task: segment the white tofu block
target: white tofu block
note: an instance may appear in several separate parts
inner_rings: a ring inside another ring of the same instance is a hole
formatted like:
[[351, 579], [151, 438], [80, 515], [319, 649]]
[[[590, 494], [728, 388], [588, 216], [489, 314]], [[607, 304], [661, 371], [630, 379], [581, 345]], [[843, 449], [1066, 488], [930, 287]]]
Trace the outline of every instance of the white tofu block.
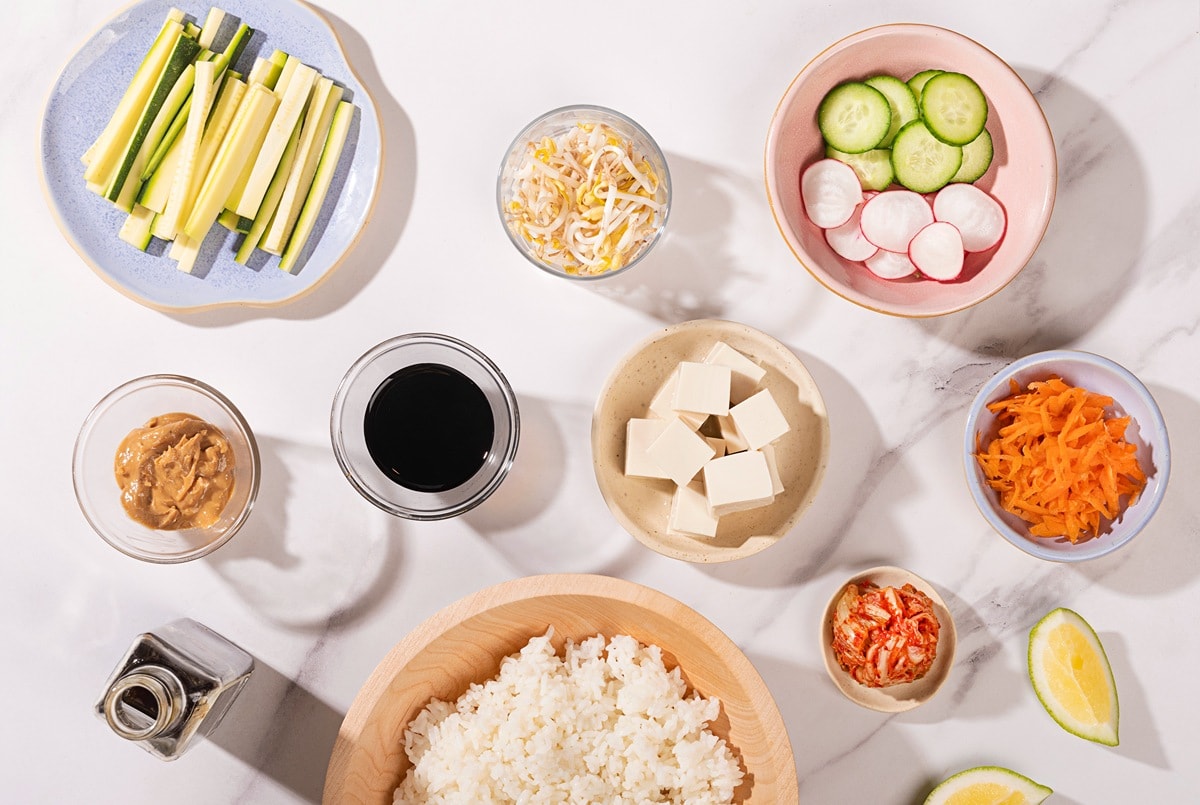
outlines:
[[677, 418], [669, 421], [661, 434], [646, 450], [647, 457], [659, 466], [670, 479], [680, 486], [686, 486], [715, 454], [713, 449], [705, 440], [682, 421]]
[[718, 517], [768, 504], [774, 500], [774, 494], [769, 470], [765, 456], [758, 450], [750, 450], [711, 460], [704, 465], [703, 475], [708, 507], [711, 514]]
[[677, 487], [672, 501], [668, 525], [669, 531], [690, 536], [715, 537], [718, 525], [718, 518], [710, 514], [705, 493], [699, 482], [693, 482], [688, 485]]
[[664, 478], [668, 477], [661, 467], [647, 455], [647, 449], [662, 433], [669, 423], [668, 420], [631, 418], [627, 423], [624, 472], [626, 476], [650, 478]]
[[768, 389], [764, 389], [730, 409], [730, 414], [738, 431], [744, 437], [749, 449], [757, 449], [785, 435], [789, 429], [787, 420]]
[[730, 403], [735, 404], [740, 403], [756, 392], [766, 373], [766, 369], [726, 343], [719, 341], [710, 349], [704, 360], [705, 363], [727, 366], [731, 369]]
[[727, 366], [684, 361], [680, 363], [678, 369], [678, 376], [673, 406], [676, 410], [726, 416], [729, 412], [730, 388], [732, 372]]
[[725, 454], [731, 454], [744, 451], [748, 449], [748, 445], [744, 436], [739, 432], [735, 423], [731, 416], [726, 415], [722, 417], [718, 417], [716, 421], [718, 425], [721, 438], [725, 441]]
[[658, 390], [649, 405], [649, 411], [664, 421], [677, 417], [694, 430], [698, 430], [707, 418], [708, 414], [677, 411], [673, 408], [678, 378], [678, 367]]
[[724, 439], [716, 437], [712, 437], [704, 436], [705, 439], [713, 449], [716, 457], [721, 457], [725, 455], [726, 451], [726, 444]]
[[777, 496], [783, 492], [784, 488], [778, 466], [775, 448], [773, 444], [768, 444], [759, 449], [766, 459], [774, 493]]

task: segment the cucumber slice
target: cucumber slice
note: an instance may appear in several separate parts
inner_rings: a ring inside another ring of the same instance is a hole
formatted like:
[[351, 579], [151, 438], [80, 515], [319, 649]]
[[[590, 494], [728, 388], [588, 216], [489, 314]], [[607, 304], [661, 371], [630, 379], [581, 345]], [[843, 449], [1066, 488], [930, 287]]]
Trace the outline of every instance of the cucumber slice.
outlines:
[[282, 254], [279, 267], [289, 273], [293, 273], [316, 226], [317, 218], [333, 180], [354, 117], [354, 106], [350, 101], [342, 100], [337, 105], [312, 184], [292, 234]]
[[915, 98], [919, 104], [923, 89], [925, 85], [931, 78], [944, 72], [943, 70], [935, 69], [927, 69], [916, 74], [910, 78], [907, 84], [910, 89], [914, 94]]
[[844, 153], [862, 153], [876, 148], [888, 133], [891, 121], [891, 107], [887, 99], [880, 91], [861, 82], [847, 82], [836, 87], [826, 94], [818, 108], [818, 127], [827, 144]]
[[933, 192], [945, 186], [958, 171], [962, 163], [962, 148], [948, 145], [933, 136], [922, 120], [916, 120], [905, 125], [897, 135], [892, 147], [892, 161], [896, 181], [905, 187], [919, 193]]
[[890, 75], [877, 75], [863, 82], [879, 91], [888, 99], [891, 109], [891, 124], [887, 134], [878, 146], [881, 148], [890, 148], [896, 134], [903, 125], [919, 117], [919, 109], [915, 95], [905, 83]]
[[132, 245], [142, 251], [146, 250], [151, 240], [151, 227], [156, 213], [148, 208], [135, 204], [118, 233], [120, 239]]
[[985, 128], [976, 139], [962, 148], [963, 155], [962, 164], [959, 170], [951, 180], [951, 182], [974, 182], [981, 178], [987, 171], [993, 159], [993, 146], [990, 134]]
[[[124, 152], [117, 162], [107, 188], [107, 198], [114, 202], [121, 198], [123, 207], [126, 203], [125, 211], [131, 211], [134, 197], [138, 188], [132, 188], [122, 197], [126, 179], [161, 108], [187, 66], [192, 63], [200, 49], [198, 43], [181, 33], [172, 43], [165, 63], [153, 87], [140, 116], [127, 141]], [[139, 181], [145, 163], [149, 161], [150, 153], [146, 153], [143, 165], [139, 166], [134, 177]], [[163, 130], [171, 123], [168, 119], [163, 122]]]
[[922, 90], [920, 104], [921, 114], [930, 132], [940, 140], [950, 145], [963, 146], [973, 141], [984, 130], [988, 113], [986, 98], [976, 83], [969, 77], [960, 73], [945, 72], [930, 78]]
[[882, 191], [894, 181], [894, 170], [892, 164], [892, 157], [890, 149], [875, 149], [859, 154], [850, 154], [838, 151], [831, 146], [826, 147], [826, 156], [845, 163], [855, 170], [864, 190]]

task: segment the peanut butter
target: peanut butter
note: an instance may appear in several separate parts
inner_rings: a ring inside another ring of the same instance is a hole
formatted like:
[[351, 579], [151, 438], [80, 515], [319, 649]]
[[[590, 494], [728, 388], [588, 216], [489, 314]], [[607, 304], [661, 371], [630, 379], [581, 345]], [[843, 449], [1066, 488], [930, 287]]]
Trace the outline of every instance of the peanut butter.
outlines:
[[172, 530], [208, 527], [216, 522], [231, 496], [234, 486], [234, 456], [229, 442], [220, 429], [191, 414], [169, 413], [151, 418], [145, 426], [131, 431], [121, 443], [115, 458], [115, 473], [125, 510], [132, 519], [153, 529]]

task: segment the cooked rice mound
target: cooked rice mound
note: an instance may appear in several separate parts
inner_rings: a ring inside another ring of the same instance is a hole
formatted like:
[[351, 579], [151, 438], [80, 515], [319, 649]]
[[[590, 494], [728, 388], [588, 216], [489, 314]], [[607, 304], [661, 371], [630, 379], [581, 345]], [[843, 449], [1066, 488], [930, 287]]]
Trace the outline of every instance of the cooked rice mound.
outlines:
[[405, 729], [405, 752], [413, 765], [394, 797], [395, 803], [729, 803], [743, 775], [738, 761], [726, 743], [705, 728], [720, 714], [720, 700], [688, 693], [678, 668], [667, 672], [658, 646], [642, 647], [632, 636], [616, 635], [607, 644], [600, 634], [576, 645], [568, 639], [562, 659], [555, 654], [549, 631], [502, 661], [498, 676], [484, 684], [473, 684], [454, 704], [434, 699]]

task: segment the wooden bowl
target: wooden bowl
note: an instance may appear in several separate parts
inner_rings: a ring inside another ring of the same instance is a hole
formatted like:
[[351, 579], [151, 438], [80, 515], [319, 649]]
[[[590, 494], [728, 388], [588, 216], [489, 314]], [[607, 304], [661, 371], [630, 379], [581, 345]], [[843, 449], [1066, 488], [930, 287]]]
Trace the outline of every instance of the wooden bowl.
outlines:
[[596, 575], [557, 574], [523, 578], [484, 589], [436, 613], [397, 644], [372, 673], [353, 702], [339, 732], [326, 775], [323, 802], [389, 805], [410, 764], [402, 748], [405, 727], [432, 698], [454, 701], [474, 682], [482, 683], [497, 674], [501, 660], [553, 626], [556, 649], [569, 637], [578, 641], [596, 634], [628, 634], [643, 643], [659, 645], [667, 668], [680, 667], [689, 689], [721, 700], [721, 716], [708, 728], [726, 741], [739, 759], [747, 776], [735, 793], [735, 803], [797, 803], [798, 783], [792, 750], [782, 718], [770, 693], [752, 664], [729, 638], [694, 610], [662, 593], [630, 582]]
[[[693, 320], [659, 330], [636, 346], [612, 371], [595, 405], [591, 434], [594, 471], [601, 494], [618, 522], [642, 543], [663, 555], [696, 563], [717, 563], [748, 557], [776, 543], [788, 533], [815, 499], [829, 459], [830, 433], [826, 408], [816, 383], [798, 357], [779, 341], [745, 324], [718, 320]], [[767, 369], [761, 387], [769, 390], [790, 424], [790, 431], [773, 445], [784, 489], [770, 505], [721, 517], [715, 538], [697, 538], [668, 531], [668, 518], [675, 486], [670, 480], [627, 477], [624, 473], [626, 422], [633, 417], [646, 417], [650, 401], [681, 361], [702, 361], [712, 345], [721, 340]]]
[[[885, 713], [899, 713], [915, 708], [932, 698], [946, 681], [952, 667], [956, 646], [956, 629], [950, 611], [935, 588], [919, 576], [899, 567], [879, 566], [857, 573], [840, 584], [828, 602], [821, 625], [820, 637], [825, 668], [835, 685], [846, 698], [863, 707]], [[906, 584], [911, 584], [930, 598], [940, 626], [936, 658], [927, 674], [916, 681], [880, 688], [871, 688], [857, 682], [840, 666], [832, 649], [832, 626], [837, 604], [847, 586], [852, 583], [860, 584], [869, 581], [880, 587], [901, 587]]]

